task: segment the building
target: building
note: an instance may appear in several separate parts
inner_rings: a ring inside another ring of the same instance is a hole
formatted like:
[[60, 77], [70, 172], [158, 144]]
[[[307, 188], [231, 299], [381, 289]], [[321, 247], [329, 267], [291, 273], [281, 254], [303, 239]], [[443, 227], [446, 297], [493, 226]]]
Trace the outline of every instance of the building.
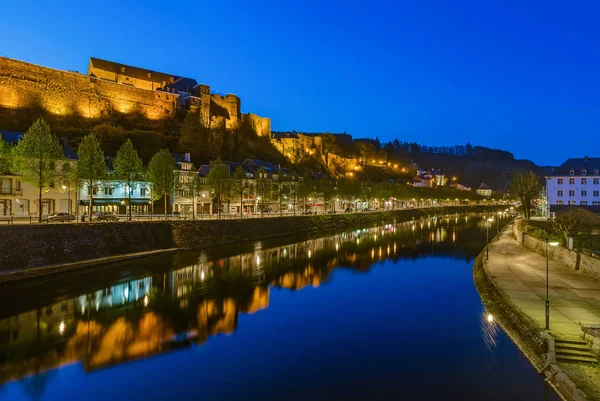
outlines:
[[[39, 192], [38, 188], [31, 184], [21, 180], [18, 174], [12, 173], [0, 176], [0, 218], [37, 218], [39, 211]], [[58, 182], [57, 184], [47, 190], [43, 191], [42, 198], [42, 216], [44, 217], [52, 213], [59, 212], [73, 213], [75, 211], [76, 193], [76, 189]], [[23, 134], [14, 132], [0, 131], [0, 137], [9, 144], [14, 145], [22, 138]], [[75, 163], [76, 155], [65, 140], [61, 140], [65, 159]]]
[[114, 178], [113, 157], [106, 157], [107, 173], [107, 179], [100, 180], [91, 189], [85, 184], [80, 187], [78, 191], [79, 207], [78, 214], [90, 214], [90, 193], [91, 191], [93, 204], [91, 209], [91, 213], [100, 212], [112, 212], [123, 215], [128, 214], [130, 207], [132, 215], [143, 214], [149, 214], [152, 212], [151, 189], [150, 183], [145, 181], [139, 181], [133, 182], [130, 188], [123, 182]]
[[553, 170], [546, 178], [547, 216], [550, 218], [559, 210], [573, 206], [582, 207], [593, 212], [600, 213], [600, 158], [591, 158], [587, 156], [581, 158], [570, 158], [559, 167]]
[[482, 182], [480, 186], [476, 189], [476, 193], [481, 196], [484, 197], [491, 197], [492, 193], [492, 189]]
[[173, 213], [185, 215], [202, 214], [212, 214], [212, 202], [210, 196], [210, 191], [205, 185], [206, 178], [200, 175], [191, 161], [189, 152], [183, 155], [177, 154], [172, 155], [175, 161], [177, 168], [175, 171], [175, 184], [173, 193], [171, 197], [171, 205]]

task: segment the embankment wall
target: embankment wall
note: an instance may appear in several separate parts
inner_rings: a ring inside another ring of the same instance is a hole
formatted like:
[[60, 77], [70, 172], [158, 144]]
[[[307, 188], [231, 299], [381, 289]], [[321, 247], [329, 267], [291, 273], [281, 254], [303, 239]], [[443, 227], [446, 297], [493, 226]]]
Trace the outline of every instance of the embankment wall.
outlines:
[[389, 223], [393, 221], [404, 221], [432, 214], [463, 212], [473, 212], [491, 210], [494, 206], [479, 206], [477, 207], [456, 207], [406, 210], [374, 213], [359, 213], [326, 215], [278, 217], [259, 219], [192, 221], [171, 221], [63, 224], [8, 226], [0, 227], [0, 272], [12, 272], [47, 266], [79, 262], [114, 256], [177, 248], [191, 248], [211, 246], [288, 235], [317, 232], [327, 234], [348, 228]]

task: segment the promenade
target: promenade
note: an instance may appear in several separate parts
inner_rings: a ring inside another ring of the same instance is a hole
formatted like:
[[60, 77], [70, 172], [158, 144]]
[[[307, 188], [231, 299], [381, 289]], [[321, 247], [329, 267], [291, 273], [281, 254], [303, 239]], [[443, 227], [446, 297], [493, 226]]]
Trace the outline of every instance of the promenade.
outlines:
[[[546, 272], [546, 258], [519, 245], [513, 236], [512, 230], [508, 229], [503, 232], [498, 240], [490, 245], [489, 250], [488, 271], [494, 285], [508, 296], [514, 304], [535, 321], [538, 327], [543, 330], [545, 326]], [[572, 338], [581, 336], [580, 322], [596, 324], [600, 323], [600, 282], [587, 277], [556, 262], [549, 260], [550, 333], [556, 338]]]

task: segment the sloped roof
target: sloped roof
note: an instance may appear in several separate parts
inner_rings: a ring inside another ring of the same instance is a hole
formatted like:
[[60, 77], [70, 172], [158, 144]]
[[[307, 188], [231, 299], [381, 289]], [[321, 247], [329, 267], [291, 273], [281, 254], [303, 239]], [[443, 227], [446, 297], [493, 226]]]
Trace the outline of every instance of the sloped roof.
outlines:
[[[178, 91], [192, 92], [192, 88], [198, 85], [198, 82], [194, 79], [179, 76], [136, 67], [97, 58], [91, 57], [90, 61], [93, 67], [118, 74], [126, 75], [126, 76], [138, 79], [150, 81], [161, 84], [166, 81], [166, 87], [174, 89]], [[122, 72], [122, 68], [124, 68], [125, 72]], [[171, 78], [173, 78], [173, 82], [171, 82]]]
[[476, 189], [481, 190], [491, 190], [491, 188], [484, 183], [480, 183], [482, 184]]
[[[22, 138], [24, 134], [23, 133], [8, 131], [0, 131], [0, 136], [3, 140], [12, 145], [16, 145]], [[63, 154], [66, 159], [77, 160], [77, 155], [75, 151], [69, 146], [67, 138], [60, 137], [59, 140], [63, 153]]]
[[549, 174], [549, 176], [570, 176], [570, 170], [574, 170], [574, 175], [578, 176], [582, 175], [582, 170], [586, 170], [587, 175], [593, 175], [595, 170], [600, 170], [600, 158], [593, 158], [586, 157], [582, 158], [570, 158], [564, 163]]

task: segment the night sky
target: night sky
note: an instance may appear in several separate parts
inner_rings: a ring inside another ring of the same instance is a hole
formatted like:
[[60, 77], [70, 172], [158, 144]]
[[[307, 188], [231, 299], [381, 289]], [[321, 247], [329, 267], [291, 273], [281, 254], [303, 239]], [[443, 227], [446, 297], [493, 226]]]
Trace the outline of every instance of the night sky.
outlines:
[[379, 137], [382, 142], [396, 138], [431, 145], [475, 144], [513, 151], [517, 158], [529, 158], [539, 164], [560, 164], [569, 157], [600, 156], [600, 27], [598, 23], [599, 1], [466, 1], [328, 2], [320, 0], [252, 2], [248, 1], [108, 1], [98, 2], [58, 1], [2, 2], [0, 22], [0, 55], [56, 68], [86, 72], [90, 56], [194, 78], [221, 93], [235, 93], [242, 98], [242, 110], [272, 118], [272, 130], [293, 130], [307, 132], [347, 132], [355, 137]]

